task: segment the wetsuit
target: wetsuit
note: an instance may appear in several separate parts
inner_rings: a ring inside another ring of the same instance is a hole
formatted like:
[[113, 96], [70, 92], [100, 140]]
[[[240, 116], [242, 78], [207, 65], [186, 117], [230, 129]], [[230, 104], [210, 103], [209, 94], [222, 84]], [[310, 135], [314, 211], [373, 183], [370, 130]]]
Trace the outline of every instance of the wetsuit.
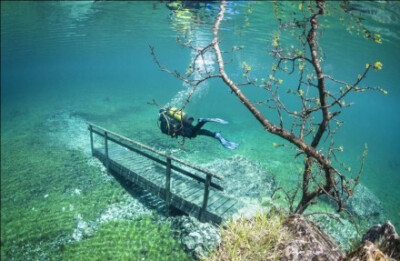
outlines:
[[177, 137], [178, 135], [189, 138], [193, 138], [199, 135], [203, 135], [207, 136], [214, 137], [216, 133], [205, 129], [201, 129], [206, 122], [207, 121], [199, 121], [194, 127], [192, 124], [194, 118], [190, 117], [184, 116], [182, 121], [179, 121], [169, 115], [163, 111], [160, 111], [159, 122], [160, 120], [160, 128], [162, 132], [169, 135], [173, 137]]
[[219, 132], [212, 132], [208, 130], [202, 129], [202, 128], [206, 122], [216, 122], [222, 124], [228, 124], [228, 122], [224, 120], [217, 118], [199, 118], [197, 124], [193, 127], [193, 117], [189, 117], [185, 115], [182, 111], [180, 111], [175, 108], [167, 108], [165, 109], [161, 109], [159, 114], [160, 128], [163, 133], [169, 135], [173, 137], [181, 136], [189, 138], [193, 138], [198, 135], [202, 135], [211, 137], [217, 139], [225, 148], [232, 149], [236, 149], [239, 145], [239, 144], [225, 139]]

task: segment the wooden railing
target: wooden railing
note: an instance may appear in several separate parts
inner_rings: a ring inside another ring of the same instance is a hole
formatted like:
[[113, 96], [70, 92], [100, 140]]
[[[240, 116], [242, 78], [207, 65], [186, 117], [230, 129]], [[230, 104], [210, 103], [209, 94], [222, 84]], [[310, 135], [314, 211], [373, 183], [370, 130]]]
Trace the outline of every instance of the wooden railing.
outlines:
[[[166, 167], [165, 193], [165, 200], [168, 207], [171, 205], [171, 170], [175, 170], [175, 171], [204, 184], [204, 193], [202, 205], [199, 215], [199, 219], [202, 220], [203, 212], [204, 214], [207, 208], [210, 186], [218, 190], [223, 191], [223, 187], [211, 181], [213, 177], [220, 180], [224, 179], [221, 176], [217, 175], [183, 160], [174, 157], [168, 154], [159, 151], [153, 148], [113, 132], [91, 123], [88, 123], [89, 125], [91, 149], [93, 155], [94, 146], [93, 133], [105, 138], [104, 139], [104, 144], [107, 170], [109, 170], [109, 162], [110, 160], [108, 150], [108, 141], [111, 141], [149, 159], [154, 161]], [[205, 178], [199, 176], [172, 163], [175, 162], [204, 174]]]

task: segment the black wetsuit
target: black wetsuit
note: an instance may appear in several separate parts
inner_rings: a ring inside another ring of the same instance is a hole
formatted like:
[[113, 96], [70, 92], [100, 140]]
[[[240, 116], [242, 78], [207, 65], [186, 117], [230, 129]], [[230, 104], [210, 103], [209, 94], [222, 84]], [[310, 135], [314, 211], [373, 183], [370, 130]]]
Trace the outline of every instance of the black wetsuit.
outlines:
[[205, 121], [199, 122], [194, 126], [192, 124], [193, 118], [188, 117], [184, 116], [182, 121], [179, 121], [172, 117], [167, 114], [168, 113], [164, 111], [160, 113], [159, 119], [160, 123], [160, 128], [163, 133], [171, 136], [172, 137], [176, 137], [179, 135], [184, 137], [193, 138], [199, 135], [203, 135], [213, 137], [215, 137], [215, 133], [205, 129], [201, 129], [206, 122]]

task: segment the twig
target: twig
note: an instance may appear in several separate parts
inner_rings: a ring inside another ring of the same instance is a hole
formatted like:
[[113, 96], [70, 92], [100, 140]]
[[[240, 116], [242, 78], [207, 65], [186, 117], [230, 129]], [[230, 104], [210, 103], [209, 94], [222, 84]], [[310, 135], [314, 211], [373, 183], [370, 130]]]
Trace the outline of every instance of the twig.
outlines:
[[338, 222], [343, 225], [345, 224], [338, 218], [338, 217], [331, 213], [325, 212], [311, 212], [313, 213], [309, 213], [303, 214], [304, 217], [316, 215], [325, 215], [332, 219], [336, 220]]

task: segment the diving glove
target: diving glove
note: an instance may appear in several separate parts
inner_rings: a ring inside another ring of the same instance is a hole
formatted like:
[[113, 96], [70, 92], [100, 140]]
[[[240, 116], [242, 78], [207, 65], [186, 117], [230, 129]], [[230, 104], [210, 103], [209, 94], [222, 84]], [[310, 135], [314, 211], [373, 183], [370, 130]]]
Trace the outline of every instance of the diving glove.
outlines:
[[216, 133], [215, 136], [215, 138], [219, 140], [224, 147], [232, 150], [237, 148], [240, 145], [237, 143], [229, 141], [222, 137], [223, 136], [219, 133]]

